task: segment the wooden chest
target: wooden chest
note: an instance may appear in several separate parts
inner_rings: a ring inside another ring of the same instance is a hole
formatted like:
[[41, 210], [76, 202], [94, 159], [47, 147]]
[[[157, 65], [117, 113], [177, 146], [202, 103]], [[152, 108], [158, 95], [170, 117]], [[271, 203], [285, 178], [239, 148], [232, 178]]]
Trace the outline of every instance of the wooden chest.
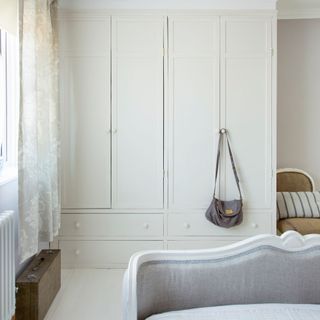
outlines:
[[61, 285], [61, 257], [60, 250], [42, 250], [31, 262], [22, 274], [17, 278], [16, 285], [18, 289], [16, 299], [16, 320], [43, 320], [51, 304], [59, 290]]

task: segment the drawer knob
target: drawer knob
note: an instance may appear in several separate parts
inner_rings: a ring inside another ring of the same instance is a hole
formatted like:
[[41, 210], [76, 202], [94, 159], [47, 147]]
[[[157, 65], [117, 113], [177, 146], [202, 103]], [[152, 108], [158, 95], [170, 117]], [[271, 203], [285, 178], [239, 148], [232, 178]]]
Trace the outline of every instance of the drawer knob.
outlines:
[[75, 228], [78, 229], [80, 228], [80, 222], [76, 221], [78, 222], [75, 222]]
[[258, 224], [254, 223], [251, 224], [252, 228], [257, 229], [258, 228]]
[[191, 227], [189, 223], [184, 223], [184, 228], [186, 229], [190, 229], [190, 227]]
[[78, 249], [76, 250], [75, 251], [75, 255], [78, 256], [80, 255], [80, 250]]
[[150, 226], [149, 223], [144, 223], [143, 228], [147, 230], [147, 228], [148, 230]]

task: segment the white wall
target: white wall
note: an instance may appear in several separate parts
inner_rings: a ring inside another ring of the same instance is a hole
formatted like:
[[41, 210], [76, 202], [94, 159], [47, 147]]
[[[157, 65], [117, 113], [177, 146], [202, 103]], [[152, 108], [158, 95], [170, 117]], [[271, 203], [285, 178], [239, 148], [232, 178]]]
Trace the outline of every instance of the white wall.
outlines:
[[[17, 179], [3, 185], [0, 185], [0, 212], [2, 212], [8, 210], [13, 210], [15, 213], [15, 217], [16, 237], [16, 252], [18, 253], [18, 186]], [[19, 271], [21, 267], [18, 260], [18, 255], [16, 257], [16, 268], [17, 272]]]
[[[0, 212], [7, 210], [13, 210], [15, 213], [15, 223], [16, 231], [15, 235], [16, 241], [16, 252], [18, 253], [18, 223], [19, 219], [18, 204], [18, 183], [17, 179], [16, 179], [8, 183], [0, 185]], [[18, 0], [0, 0], [0, 28], [2, 28], [11, 34], [18, 36]], [[19, 263], [18, 255], [17, 253], [16, 260], [16, 266], [17, 274], [20, 270], [24, 266]]]
[[317, 188], [320, 189], [320, 19], [311, 19], [303, 20], [280, 20], [278, 24], [278, 167], [294, 167], [306, 170], [315, 178]]
[[13, 34], [17, 34], [18, 32], [18, 0], [0, 0], [0, 27]]

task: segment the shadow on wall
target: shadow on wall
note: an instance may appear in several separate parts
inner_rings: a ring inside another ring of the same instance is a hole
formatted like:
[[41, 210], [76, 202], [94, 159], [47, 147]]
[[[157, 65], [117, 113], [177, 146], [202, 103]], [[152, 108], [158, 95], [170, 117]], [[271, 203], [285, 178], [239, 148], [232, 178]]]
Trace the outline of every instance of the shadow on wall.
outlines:
[[308, 172], [315, 180], [317, 190], [320, 190], [320, 150], [319, 146], [320, 92], [319, 88], [320, 78], [320, 19], [301, 19], [297, 20], [280, 20], [278, 23], [278, 168], [292, 167], [302, 169]]

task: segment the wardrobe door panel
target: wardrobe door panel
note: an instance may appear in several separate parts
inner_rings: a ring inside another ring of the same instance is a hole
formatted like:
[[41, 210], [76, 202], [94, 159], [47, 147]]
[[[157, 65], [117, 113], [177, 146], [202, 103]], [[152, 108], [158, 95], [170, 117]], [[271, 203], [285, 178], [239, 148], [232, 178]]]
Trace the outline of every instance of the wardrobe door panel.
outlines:
[[[111, 203], [110, 176], [111, 153], [110, 132], [110, 60], [109, 51], [93, 53], [81, 47], [79, 42], [72, 38], [81, 38], [79, 32], [90, 33], [96, 26], [96, 21], [84, 20], [86, 21], [77, 20], [76, 25], [80, 29], [72, 28], [63, 35], [65, 44], [62, 48], [60, 53], [61, 63], [61, 75], [60, 79], [61, 97], [62, 153], [62, 208], [110, 208]], [[104, 39], [104, 49], [110, 38], [109, 18], [106, 18], [100, 29], [99, 40]], [[63, 25], [74, 26], [73, 22], [66, 21]], [[102, 45], [94, 43], [98, 48]]]
[[90, 15], [86, 14], [82, 17], [76, 17], [72, 15], [68, 15], [63, 19], [59, 21], [60, 50], [65, 53], [67, 52], [71, 54], [89, 55], [94, 56], [100, 55], [104, 56], [110, 52], [110, 17], [90, 17]]
[[171, 43], [173, 47], [173, 51], [175, 55], [190, 56], [206, 56], [217, 55], [219, 48], [217, 45], [219, 41], [218, 24], [217, 20], [210, 18], [190, 18], [170, 18], [170, 26], [172, 29], [170, 33], [173, 38]]
[[214, 178], [216, 133], [218, 128], [219, 115], [219, 28], [218, 19], [214, 17], [210, 18], [172, 17], [169, 21], [169, 82], [170, 136], [170, 167], [169, 171], [170, 187], [169, 193], [170, 201], [170, 208], [179, 209], [204, 209], [209, 205], [212, 195]]
[[163, 79], [163, 47], [164, 25], [163, 18], [131, 17], [113, 17], [113, 71], [112, 75], [113, 105], [112, 117], [113, 121], [113, 148], [112, 195], [113, 207], [122, 209], [163, 208]]
[[[229, 130], [244, 195], [244, 204], [246, 208], [255, 209], [271, 209], [272, 181], [272, 140], [271, 131], [272, 127], [271, 88], [271, 20], [264, 18], [232, 18], [222, 19], [223, 27], [222, 58], [222, 83], [226, 84], [222, 87], [223, 122], [225, 127]], [[226, 169], [226, 184], [225, 197], [230, 198], [236, 197], [238, 193], [235, 186], [232, 170], [228, 162]]]
[[149, 56], [152, 58], [158, 58], [162, 51], [163, 45], [163, 19], [158, 17], [135, 17], [131, 18], [127, 17], [113, 17], [116, 35], [115, 35], [113, 51], [117, 54], [131, 56], [135, 54], [138, 56]]
[[271, 26], [268, 21], [254, 18], [248, 20], [236, 18], [237, 19], [227, 19], [222, 20], [224, 24], [225, 28], [225, 54], [232, 54], [237, 55], [244, 54], [250, 56], [255, 54], [260, 55], [266, 53], [269, 37], [268, 33]]

